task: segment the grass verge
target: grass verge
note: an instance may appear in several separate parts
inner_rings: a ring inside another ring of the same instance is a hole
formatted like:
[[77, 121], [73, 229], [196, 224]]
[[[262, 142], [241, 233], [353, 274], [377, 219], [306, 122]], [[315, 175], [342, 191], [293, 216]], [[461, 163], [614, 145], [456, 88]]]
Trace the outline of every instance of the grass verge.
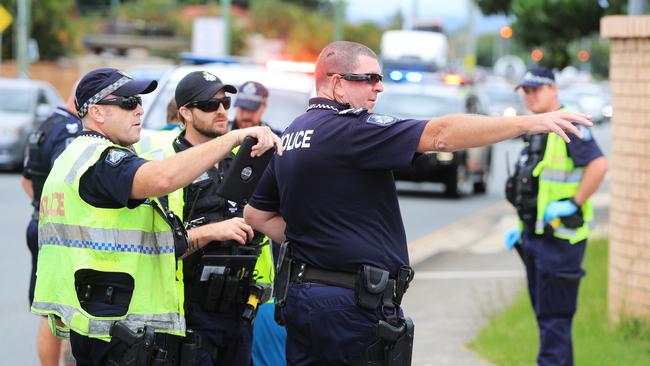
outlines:
[[[608, 366], [612, 365], [641, 366], [650, 365], [650, 325], [634, 319], [624, 321], [616, 328], [609, 325], [607, 317], [607, 274], [608, 244], [606, 240], [595, 240], [588, 244], [583, 266], [587, 273], [581, 282], [578, 303], [578, 310], [574, 320], [573, 328], [574, 358], [576, 366]], [[534, 365], [539, 345], [538, 330], [527, 292], [524, 288], [513, 304], [502, 313], [494, 317], [487, 326], [482, 329], [474, 340], [468, 346], [485, 359], [499, 366]]]

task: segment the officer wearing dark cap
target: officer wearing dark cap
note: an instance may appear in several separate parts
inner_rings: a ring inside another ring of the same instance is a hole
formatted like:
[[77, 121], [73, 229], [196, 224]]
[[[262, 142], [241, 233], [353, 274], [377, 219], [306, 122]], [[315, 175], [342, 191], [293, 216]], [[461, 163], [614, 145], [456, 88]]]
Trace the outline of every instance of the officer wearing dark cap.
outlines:
[[[607, 162], [591, 133], [586, 127], [581, 126], [582, 140], [569, 133], [571, 141], [567, 143], [552, 132], [524, 136], [525, 145], [512, 175], [507, 181], [506, 198], [515, 207], [520, 220], [519, 227], [507, 232], [505, 243], [510, 250], [514, 245], [526, 266], [529, 292], [540, 333], [540, 347], [537, 359], [538, 365], [573, 365], [572, 340], [572, 319], [576, 311], [579, 282], [585, 273], [581, 267], [593, 213], [590, 197], [599, 187], [607, 170]], [[529, 69], [516, 89], [523, 90], [526, 107], [533, 113], [545, 113], [563, 109], [558, 99], [558, 90], [552, 70], [540, 67]]]
[[[187, 186], [169, 194], [170, 209], [178, 214], [188, 230], [189, 242], [197, 241], [203, 250], [186, 257], [183, 262], [185, 293], [185, 306], [188, 332], [196, 338], [196, 365], [249, 365], [251, 361], [252, 318], [245, 316], [251, 286], [257, 285], [252, 277], [237, 274], [244, 273], [240, 264], [247, 263], [250, 269], [268, 256], [267, 269], [272, 265], [268, 246], [258, 250], [252, 228], [243, 221], [243, 206], [219, 196], [217, 192], [229, 169], [234, 157], [232, 152]], [[178, 84], [175, 91], [175, 101], [178, 106], [178, 114], [186, 128], [172, 141], [164, 142], [149, 153], [154, 158], [170, 157], [228, 132], [228, 110], [231, 106], [229, 93], [237, 93], [236, 87], [224, 83], [216, 76], [206, 71], [195, 71], [185, 76]], [[219, 272], [208, 276], [203, 273], [217, 267], [223, 268]], [[255, 267], [256, 279], [263, 277], [263, 270]], [[219, 262], [214, 256], [228, 257], [230, 262]], [[268, 255], [256, 258], [261, 252]], [[270, 296], [270, 284], [267, 291]]]
[[[253, 81], [248, 81], [241, 85], [240, 89], [235, 101], [236, 113], [235, 118], [230, 125], [231, 130], [256, 126], [266, 126], [271, 127], [268, 123], [261, 121], [267, 106], [269, 94], [268, 90], [263, 84]], [[282, 135], [281, 131], [273, 130], [278, 135]]]
[[406, 240], [391, 169], [409, 168], [417, 152], [446, 151], [489, 144], [529, 132], [555, 130], [562, 134], [563, 130], [578, 131], [569, 121], [591, 124], [582, 115], [560, 112], [541, 116], [493, 117], [466, 115], [445, 116], [429, 120], [404, 120], [372, 113], [377, 96], [383, 89], [381, 70], [375, 53], [366, 46], [352, 42], [338, 41], [325, 46], [317, 61], [315, 75], [317, 97], [310, 100], [306, 113], [296, 118], [281, 137], [286, 152], [271, 161], [245, 211], [245, 220], [277, 242], [289, 241], [289, 246], [281, 254], [274, 290], [281, 304], [279, 315], [287, 330], [286, 358], [289, 365], [345, 364], [410, 365], [413, 337], [413, 324], [402, 315], [399, 304], [414, 274], [409, 265]]
[[116, 69], [103, 68], [92, 71], [82, 78], [77, 88], [75, 104], [84, 129], [56, 160], [43, 188], [39, 221], [39, 256], [33, 312], [49, 316], [52, 330], [59, 336], [69, 336], [73, 353], [78, 365], [150, 365], [177, 365], [184, 354], [179, 351], [186, 328], [183, 313], [183, 283], [176, 270], [177, 258], [188, 250], [196, 250], [201, 244], [196, 241], [189, 241], [177, 217], [167, 210], [167, 201], [155, 199], [188, 184], [224, 157], [249, 134], [260, 140], [252, 155], [262, 154], [280, 141], [269, 129], [262, 127], [232, 132], [167, 159], [158, 161], [147, 161], [135, 155], [129, 147], [139, 139], [143, 111], [139, 95], [153, 91], [158, 83], [148, 80], [136, 80]]
[[[31, 133], [28, 139], [28, 149], [24, 165], [22, 185], [32, 200], [34, 210], [26, 232], [27, 242], [32, 258], [32, 267], [29, 290], [29, 305], [33, 302], [38, 253], [38, 221], [40, 200], [43, 186], [55, 160], [82, 129], [81, 122], [77, 116], [74, 104], [74, 87], [64, 107], [58, 107], [52, 115], [46, 119], [40, 127]], [[37, 339], [37, 348], [40, 361], [44, 365], [58, 364], [61, 353], [69, 352], [69, 344], [63, 343], [50, 332], [46, 316], [41, 319]]]

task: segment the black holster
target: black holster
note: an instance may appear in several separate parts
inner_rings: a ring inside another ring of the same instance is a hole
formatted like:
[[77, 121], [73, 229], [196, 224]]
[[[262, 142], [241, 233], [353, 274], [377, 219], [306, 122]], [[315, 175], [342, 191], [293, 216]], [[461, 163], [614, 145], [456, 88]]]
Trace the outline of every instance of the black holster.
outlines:
[[118, 366], [163, 366], [168, 365], [167, 358], [167, 351], [159, 347], [155, 343], [155, 335], [153, 327], [145, 326], [144, 329], [136, 333], [131, 330], [123, 323], [118, 321], [111, 326], [110, 335], [128, 346], [128, 347], [120, 361]]
[[280, 246], [276, 268], [276, 272], [274, 282], [273, 295], [276, 300], [274, 315], [274, 318], [277, 324], [283, 326], [284, 324], [281, 315], [282, 308], [285, 306], [290, 286], [291, 272], [293, 261], [291, 254], [291, 250], [289, 242], [284, 242]]
[[375, 325], [374, 330], [378, 340], [370, 345], [364, 352], [360, 359], [353, 363], [356, 366], [365, 366], [369, 364], [385, 366], [410, 366], [412, 361], [412, 356], [414, 333], [414, 324], [410, 317], [404, 319], [400, 319], [396, 325], [392, 325], [385, 321], [381, 320]]

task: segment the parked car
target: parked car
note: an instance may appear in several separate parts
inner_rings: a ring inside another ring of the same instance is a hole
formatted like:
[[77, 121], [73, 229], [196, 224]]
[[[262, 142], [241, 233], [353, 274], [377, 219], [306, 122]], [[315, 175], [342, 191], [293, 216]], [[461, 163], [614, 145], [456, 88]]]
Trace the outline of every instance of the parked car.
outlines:
[[612, 115], [611, 97], [606, 88], [596, 84], [590, 83], [573, 84], [567, 88], [560, 89], [559, 94], [559, 98], [562, 104], [569, 110], [580, 112], [590, 115], [594, 124], [600, 124], [609, 121]]
[[53, 112], [57, 106], [63, 105], [63, 100], [56, 90], [47, 82], [32, 80], [0, 78], [0, 170], [19, 170], [22, 166], [26, 150], [28, 134], [34, 129], [39, 127]]
[[[157, 130], [165, 125], [166, 106], [174, 95], [177, 84], [184, 76], [194, 71], [207, 71], [219, 77], [224, 83], [228, 83], [238, 87], [247, 81], [252, 80], [263, 84], [269, 89], [269, 99], [263, 120], [279, 131], [283, 131], [294, 119], [305, 111], [310, 97], [315, 95], [313, 76], [305, 73], [271, 70], [262, 65], [252, 64], [236, 64], [213, 63], [198, 65], [185, 65], [176, 67], [160, 79], [158, 88], [151, 94], [143, 95], [143, 105], [145, 112], [143, 119], [143, 128]], [[234, 118], [235, 108], [230, 108], [230, 119]]]
[[[491, 164], [492, 147], [486, 147], [465, 149], [454, 152], [438, 152], [432, 151], [421, 154], [416, 158], [412, 168], [394, 171], [395, 179], [414, 182], [430, 182], [443, 183], [445, 188], [445, 194], [452, 197], [459, 197], [471, 192], [478, 193], [485, 193], [487, 188], [487, 182]], [[485, 114], [485, 110], [476, 94], [467, 88], [455, 86], [422, 84], [395, 84], [387, 85], [384, 92], [379, 95], [374, 112], [396, 116], [402, 118], [423, 119], [427, 120], [441, 115], [464, 113]]]

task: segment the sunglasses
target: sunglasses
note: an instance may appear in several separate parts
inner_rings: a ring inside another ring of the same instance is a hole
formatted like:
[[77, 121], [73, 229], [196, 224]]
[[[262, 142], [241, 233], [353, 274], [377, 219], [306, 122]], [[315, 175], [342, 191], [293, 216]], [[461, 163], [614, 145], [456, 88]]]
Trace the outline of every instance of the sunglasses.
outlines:
[[142, 105], [142, 98], [138, 96], [130, 96], [128, 97], [118, 97], [111, 99], [104, 99], [97, 102], [94, 104], [101, 105], [114, 105], [118, 106], [123, 109], [128, 110], [134, 110], [139, 106], [137, 105]]
[[188, 108], [197, 108], [204, 112], [212, 112], [217, 111], [222, 104], [224, 107], [224, 109], [229, 110], [231, 103], [231, 97], [224, 97], [220, 99], [211, 99], [204, 101], [197, 101], [191, 102], [185, 105]]
[[360, 81], [375, 84], [379, 82], [383, 81], [383, 75], [375, 73], [365, 73], [361, 74], [351, 73], [327, 73], [327, 76], [340, 75], [342, 79], [350, 81]]

